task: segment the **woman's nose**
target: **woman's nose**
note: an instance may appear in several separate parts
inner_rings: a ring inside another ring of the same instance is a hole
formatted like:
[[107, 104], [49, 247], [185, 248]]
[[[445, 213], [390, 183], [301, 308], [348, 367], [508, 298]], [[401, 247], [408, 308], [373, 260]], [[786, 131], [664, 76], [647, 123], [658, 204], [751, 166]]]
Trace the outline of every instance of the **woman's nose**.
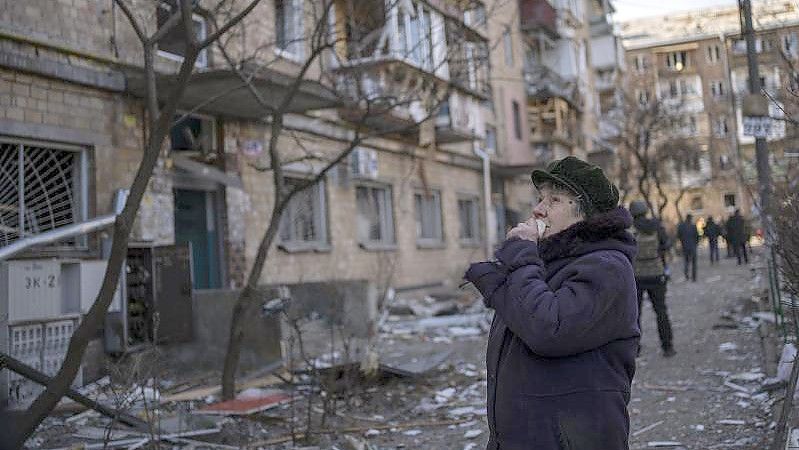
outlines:
[[533, 216], [536, 218], [540, 219], [546, 217], [546, 210], [544, 206], [543, 202], [540, 202], [533, 210]]

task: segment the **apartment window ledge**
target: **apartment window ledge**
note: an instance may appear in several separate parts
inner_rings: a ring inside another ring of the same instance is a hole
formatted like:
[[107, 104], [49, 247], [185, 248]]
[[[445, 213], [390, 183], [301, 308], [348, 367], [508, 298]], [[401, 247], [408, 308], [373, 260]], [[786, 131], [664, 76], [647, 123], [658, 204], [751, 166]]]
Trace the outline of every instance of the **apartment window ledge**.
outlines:
[[446, 243], [442, 241], [417, 241], [417, 249], [442, 249], [446, 248]]
[[291, 52], [292, 51], [285, 50], [278, 48], [274, 48], [275, 54], [291, 62], [298, 64], [302, 64], [304, 61], [303, 55]]
[[324, 253], [332, 252], [332, 248], [329, 244], [319, 243], [289, 242], [288, 242], [283, 242], [278, 244], [278, 248], [287, 253], [305, 253], [309, 252]]
[[367, 251], [396, 251], [398, 247], [393, 243], [369, 242], [360, 242], [359, 245], [361, 248]]

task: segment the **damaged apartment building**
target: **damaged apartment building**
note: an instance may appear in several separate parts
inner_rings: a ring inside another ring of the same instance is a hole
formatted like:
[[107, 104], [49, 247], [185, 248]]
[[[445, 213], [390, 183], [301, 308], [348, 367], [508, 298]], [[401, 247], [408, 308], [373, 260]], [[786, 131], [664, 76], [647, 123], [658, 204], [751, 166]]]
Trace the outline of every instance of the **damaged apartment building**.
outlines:
[[[310, 38], [321, 17], [315, 0], [263, 0], [235, 30], [226, 50], [255, 71], [250, 83], [271, 102], [296, 89], [283, 120], [284, 131], [276, 141], [287, 157], [283, 165], [288, 186], [312, 177], [361, 133], [370, 135], [319, 182], [289, 201], [261, 278], [263, 285], [291, 285], [313, 298], [314, 286], [342, 283], [372, 312], [378, 292], [455, 284], [470, 261], [486, 258], [512, 221], [530, 212], [534, 200], [528, 172], [554, 158], [573, 154], [612, 165], [613, 137], [599, 120], [613, 104], [623, 61], [608, 17], [612, 10], [607, 0], [527, 0], [487, 3], [452, 0], [335, 0], [321, 25], [335, 44], [317, 54]], [[256, 97], [236, 87], [241, 81], [225, 56], [215, 45], [201, 53], [137, 216], [122, 277], [103, 331], [90, 345], [79, 382], [98, 378], [104, 355], [130, 352], [153, 339], [152, 319], [158, 313], [160, 343], [225, 340], [231, 302], [246, 279], [271, 216], [274, 189], [269, 154], [271, 124]], [[111, 225], [138, 168], [147, 132], [142, 51], [133, 29], [114, 1], [0, 1], [0, 249], [63, 227], [100, 219]], [[51, 376], [58, 370], [72, 332], [93, 302], [105, 273], [111, 235], [107, 228], [29, 247], [0, 262], [0, 349]], [[155, 63], [160, 93], [174, 88], [175, 72], [183, 56], [180, 27], [160, 36]], [[129, 1], [137, 16], [153, 30], [170, 20], [177, 2]], [[30, 400], [39, 387], [3, 370], [0, 376], [4, 401], [18, 405]], [[213, 18], [206, 1], [194, 7], [194, 32], [201, 38], [211, 33]], [[395, 108], [372, 111], [376, 98], [398, 101]], [[306, 60], [315, 56], [303, 78], [294, 83]]]
[[[678, 219], [678, 212], [672, 205], [682, 192], [679, 204], [681, 214], [692, 213], [695, 217], [724, 219], [739, 208], [747, 218], [758, 215], [751, 194], [757, 192], [757, 178], [755, 164], [754, 137], [745, 134], [743, 124], [743, 100], [748, 94], [748, 71], [745, 42], [740, 33], [739, 11], [735, 6], [641, 20], [622, 24], [621, 28], [628, 59], [630, 94], [643, 103], [658, 101], [675, 102], [683, 106], [681, 134], [688, 145], [698, 149], [671, 171], [676, 176], [668, 181], [669, 206], [664, 215], [674, 224]], [[755, 47], [758, 60], [761, 85], [769, 98], [769, 116], [773, 118], [767, 140], [774, 181], [785, 178], [790, 153], [797, 147], [795, 125], [788, 118], [795, 113], [796, 62], [798, 58], [799, 9], [791, 2], [770, 1], [753, 4], [753, 19], [756, 32]]]
[[[609, 0], [520, 0], [497, 7], [508, 10], [496, 17], [517, 17], [514, 21], [498, 20], [491, 28], [493, 48], [491, 70], [493, 99], [498, 152], [492, 193], [500, 236], [504, 234], [505, 228], [529, 217], [535, 200], [530, 189], [530, 171], [553, 160], [573, 154], [601, 166], [614, 177], [618, 169], [616, 149], [620, 135], [619, 118], [623, 80], [625, 75], [624, 53], [612, 21], [613, 7]], [[488, 126], [489, 137], [495, 128]]]

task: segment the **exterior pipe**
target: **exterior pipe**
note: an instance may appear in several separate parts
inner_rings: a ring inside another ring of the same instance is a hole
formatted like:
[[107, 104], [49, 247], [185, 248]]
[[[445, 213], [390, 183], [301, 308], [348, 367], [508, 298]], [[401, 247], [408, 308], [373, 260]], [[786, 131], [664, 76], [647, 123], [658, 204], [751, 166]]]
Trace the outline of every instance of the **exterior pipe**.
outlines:
[[109, 215], [101, 216], [91, 220], [75, 224], [68, 225], [40, 234], [19, 240], [9, 245], [0, 248], [0, 261], [7, 259], [16, 254], [32, 246], [52, 243], [56, 241], [88, 233], [111, 226], [116, 221], [117, 214], [111, 214]]
[[128, 190], [118, 189], [115, 193], [112, 206], [115, 212], [112, 214], [101, 216], [84, 222], [63, 226], [44, 233], [21, 239], [7, 246], [0, 247], [0, 261], [7, 259], [16, 254], [30, 247], [37, 245], [48, 244], [60, 240], [76, 236], [93, 232], [114, 225], [116, 218], [122, 211], [127, 200]]
[[495, 227], [492, 218], [491, 191], [491, 179], [490, 156], [486, 152], [475, 145], [474, 150], [475, 154], [482, 159], [483, 177], [483, 190], [484, 212], [484, 218], [486, 231], [484, 240], [486, 259], [491, 259], [493, 255], [493, 247], [495, 239]]

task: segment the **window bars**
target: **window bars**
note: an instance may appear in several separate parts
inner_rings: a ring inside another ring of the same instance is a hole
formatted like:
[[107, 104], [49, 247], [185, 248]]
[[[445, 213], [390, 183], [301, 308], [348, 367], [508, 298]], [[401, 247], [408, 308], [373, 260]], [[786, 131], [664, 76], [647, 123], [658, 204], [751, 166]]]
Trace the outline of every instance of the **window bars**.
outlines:
[[[42, 233], [66, 225], [82, 221], [85, 217], [84, 204], [85, 168], [84, 153], [78, 150], [63, 149], [31, 143], [0, 141], [0, 246], [8, 245], [21, 238]], [[82, 244], [81, 238], [75, 238], [61, 244], [73, 247]]]

